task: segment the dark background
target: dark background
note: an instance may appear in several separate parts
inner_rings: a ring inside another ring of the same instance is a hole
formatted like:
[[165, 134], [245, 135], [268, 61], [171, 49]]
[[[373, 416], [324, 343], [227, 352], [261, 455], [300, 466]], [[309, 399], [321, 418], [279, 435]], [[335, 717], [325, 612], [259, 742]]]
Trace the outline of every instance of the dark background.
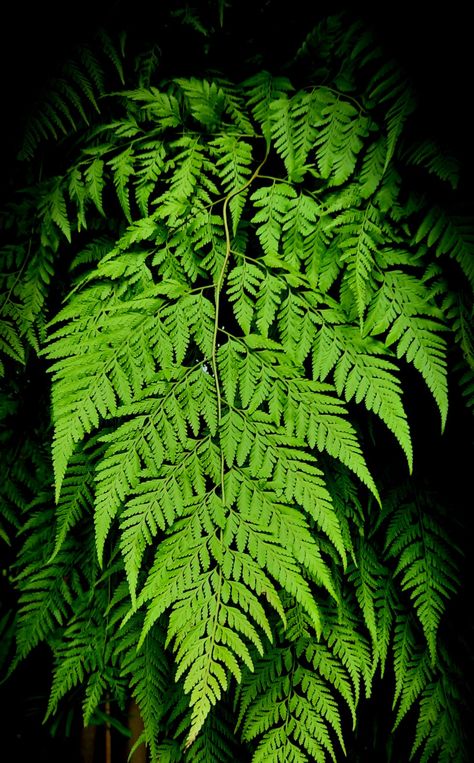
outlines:
[[[226, 63], [236, 71], [249, 49], [260, 50], [268, 61], [278, 63], [305, 35], [319, 18], [346, 9], [371, 24], [384, 44], [408, 72], [418, 93], [420, 119], [425, 119], [428, 129], [443, 142], [454, 145], [459, 155], [472, 167], [473, 163], [471, 106], [473, 101], [473, 33], [468, 4], [463, 9], [454, 3], [425, 6], [421, 13], [416, 2], [409, 4], [379, 2], [372, 7], [363, 3], [319, 3], [299, 0], [283, 3], [272, 0], [227, 0], [230, 6], [224, 9], [224, 20]], [[0, 101], [3, 158], [10, 165], [22, 120], [39, 91], [77, 42], [88, 39], [97, 27], [130, 30], [133, 35], [150, 37], [155, 29], [155, 37], [162, 45], [164, 21], [169, 11], [187, 5], [181, 0], [128, 0], [84, 0], [79, 3], [52, 3], [47, 0], [29, 5], [13, 0], [2, 8], [0, 24]], [[190, 0], [189, 7], [207, 7], [207, 17], [217, 19], [218, 0]], [[181, 38], [170, 42], [185, 60], [191, 53]]]

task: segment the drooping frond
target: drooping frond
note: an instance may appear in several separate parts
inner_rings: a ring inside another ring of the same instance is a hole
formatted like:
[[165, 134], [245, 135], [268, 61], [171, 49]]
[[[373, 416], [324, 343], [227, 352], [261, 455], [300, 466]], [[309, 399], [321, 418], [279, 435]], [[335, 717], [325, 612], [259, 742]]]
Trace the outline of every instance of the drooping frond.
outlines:
[[55, 553], [55, 539], [51, 529], [54, 524], [54, 505], [51, 495], [38, 497], [36, 503], [39, 507], [25, 524], [24, 531], [26, 538], [18, 559], [17, 585], [20, 593], [19, 602], [18, 624], [16, 638], [18, 659], [22, 659], [39, 643], [52, 635], [57, 628], [65, 623], [72, 609], [75, 596], [82, 592], [81, 566], [87, 560], [89, 548], [86, 538], [84, 540], [81, 556], [75, 559], [71, 553], [71, 541], [70, 537]]
[[396, 352], [398, 357], [405, 357], [422, 375], [439, 408], [443, 428], [446, 421], [448, 402], [447, 380], [446, 341], [442, 335], [446, 328], [440, 320], [443, 316], [423, 283], [408, 273], [398, 270], [390, 270], [385, 273], [383, 282], [371, 305], [368, 315], [368, 327], [372, 334], [376, 335], [389, 330], [384, 343], [389, 347], [396, 343]]
[[448, 216], [445, 211], [437, 207], [432, 207], [428, 212], [419, 227], [415, 237], [415, 242], [426, 241], [428, 247], [433, 247], [437, 256], [447, 255], [456, 260], [468, 279], [474, 290], [474, 238], [472, 232], [472, 224], [470, 220], [459, 216]]
[[322, 177], [329, 180], [330, 184], [338, 186], [346, 182], [354, 171], [356, 165], [357, 157], [363, 146], [363, 139], [367, 136], [369, 127], [369, 119], [359, 111], [356, 105], [329, 90], [322, 90], [319, 97], [324, 104], [321, 109], [321, 119], [315, 143], [317, 165]]
[[395, 689], [393, 703], [393, 708], [397, 710], [394, 728], [397, 728], [410, 709], [418, 699], [431, 680], [432, 674], [431, 662], [428, 650], [425, 645], [420, 644], [417, 638], [416, 626], [411, 615], [401, 611], [396, 618], [394, 629], [393, 644], [393, 665], [395, 676]]
[[22, 160], [31, 160], [41, 142], [67, 136], [90, 124], [94, 113], [100, 113], [100, 100], [106, 90], [106, 77], [113, 73], [113, 79], [124, 84], [122, 66], [123, 52], [105, 31], [101, 29], [99, 36], [102, 56], [96, 55], [96, 44], [79, 46], [74, 58], [64, 64], [62, 71], [50, 82], [48, 91], [38, 104], [26, 127], [19, 155]]
[[429, 649], [432, 662], [436, 663], [437, 647], [437, 634], [439, 623], [447, 601], [457, 589], [458, 577], [454, 545], [433, 512], [426, 512], [427, 505], [433, 507], [433, 497], [419, 492], [411, 498], [403, 500], [394, 509], [387, 528], [386, 541], [387, 557], [397, 559], [395, 574], [402, 589], [409, 594], [422, 627]]
[[448, 181], [453, 189], [456, 189], [459, 180], [460, 168], [459, 163], [455, 156], [448, 154], [438, 145], [432, 141], [425, 140], [410, 148], [405, 157], [408, 162], [425, 168], [431, 173], [436, 176], [442, 181]]
[[263, 71], [245, 81], [242, 86], [253, 117], [258, 122], [267, 141], [271, 140], [270, 139], [272, 120], [271, 104], [290, 91], [294, 89], [292, 84], [286, 77], [274, 76], [267, 71]]
[[447, 654], [443, 654], [441, 663], [437, 672], [423, 690], [420, 698], [415, 740], [411, 752], [412, 757], [421, 750], [420, 763], [425, 763], [430, 760], [436, 755], [439, 763], [447, 763], [451, 761], [467, 759], [468, 752], [467, 733], [463, 727], [458, 708], [461, 700], [459, 688], [464, 682], [459, 668]]
[[[255, 675], [246, 677], [240, 693], [242, 737], [245, 741], [255, 740], [259, 741], [251, 759], [255, 762], [288, 760], [299, 761], [314, 760], [324, 763], [328, 758], [336, 762], [335, 739], [345, 753], [338, 702], [340, 698], [332, 683], [333, 676], [326, 671], [328, 664], [322, 654], [317, 654], [318, 649], [313, 649], [309, 643], [301, 639], [292, 651], [282, 647], [272, 649], [255, 665]], [[334, 676], [339, 688], [344, 685]]]

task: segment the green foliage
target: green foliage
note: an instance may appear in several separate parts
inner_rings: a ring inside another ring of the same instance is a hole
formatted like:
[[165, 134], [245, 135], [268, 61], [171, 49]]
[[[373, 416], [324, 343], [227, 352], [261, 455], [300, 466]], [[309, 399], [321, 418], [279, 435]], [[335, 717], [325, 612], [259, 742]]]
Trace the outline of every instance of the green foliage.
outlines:
[[[455, 366], [472, 398], [473, 344], [469, 310], [473, 232], [469, 221], [411, 193], [409, 167], [422, 167], [454, 186], [452, 166], [437, 160], [434, 146], [426, 142], [411, 145], [403, 136], [415, 104], [406, 82], [359, 26], [331, 19], [332, 53], [322, 46], [308, 85], [298, 91], [289, 77], [260, 72], [239, 84], [219, 75], [160, 79], [137, 58], [126, 78], [115, 46], [104, 36], [101, 50], [127, 89], [113, 93], [94, 53], [87, 46], [51, 90], [49, 100], [26, 137], [22, 155], [31, 160], [41, 138], [64, 138], [68, 147], [66, 170], [34, 182], [15, 206], [0, 281], [0, 350], [6, 391], [0, 399], [0, 420], [6, 432], [18, 413], [19, 380], [50, 376], [51, 418], [15, 444], [2, 433], [2, 449], [15, 453], [2, 489], [0, 538], [18, 547], [13, 569], [18, 593], [15, 664], [43, 641], [53, 650], [54, 670], [47, 716], [53, 716], [64, 698], [80, 688], [86, 724], [110, 697], [121, 706], [133, 694], [144, 720], [143, 738], [154, 761], [232, 761], [242, 754], [253, 761], [337, 761], [349, 748], [362, 703], [382, 679], [393, 696], [394, 726], [419, 713], [412, 729], [414, 756], [421, 761], [467, 761], [460, 726], [460, 695], [454, 657], [442, 644], [447, 607], [460, 585], [459, 555], [449, 521], [440, 518], [437, 502], [410, 474], [417, 466], [406, 407], [411, 367], [421, 376], [445, 426], [448, 413], [448, 375]], [[373, 447], [387, 447], [378, 418], [394, 438], [393, 473], [386, 479]], [[28, 464], [40, 434], [45, 459], [34, 482], [17, 464]], [[338, 66], [320, 71], [325, 56], [335, 56]], [[186, 23], [204, 34], [192, 11]]]

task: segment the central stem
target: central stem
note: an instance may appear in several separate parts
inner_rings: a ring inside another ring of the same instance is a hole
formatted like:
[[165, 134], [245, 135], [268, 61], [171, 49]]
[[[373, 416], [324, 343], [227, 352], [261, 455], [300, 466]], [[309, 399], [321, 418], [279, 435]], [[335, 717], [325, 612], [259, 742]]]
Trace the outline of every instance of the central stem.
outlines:
[[[223, 204], [223, 218], [225, 237], [225, 253], [223, 262], [215, 286], [215, 312], [214, 327], [212, 345], [211, 366], [214, 378], [217, 401], [217, 425], [219, 430], [222, 420], [222, 397], [217, 365], [217, 337], [219, 329], [220, 305], [220, 295], [224, 284], [225, 276], [231, 253], [231, 239], [228, 215], [228, 209], [231, 199], [238, 195], [251, 185], [258, 176], [268, 157], [268, 151], [264, 158], [247, 182], [239, 188], [229, 193], [225, 198]], [[224, 455], [221, 447], [221, 494], [223, 505], [225, 505], [224, 466]]]

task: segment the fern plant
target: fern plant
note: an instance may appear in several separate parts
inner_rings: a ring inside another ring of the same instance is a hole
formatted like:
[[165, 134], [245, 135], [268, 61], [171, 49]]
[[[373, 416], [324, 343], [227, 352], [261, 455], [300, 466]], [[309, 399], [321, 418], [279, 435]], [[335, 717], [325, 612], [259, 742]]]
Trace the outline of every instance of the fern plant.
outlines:
[[[411, 723], [413, 760], [461, 761], [469, 759], [456, 654], [447, 648], [448, 609], [460, 586], [462, 565], [455, 527], [419, 478], [407, 404], [412, 369], [425, 385], [444, 429], [456, 367], [472, 393], [473, 353], [471, 319], [473, 229], [469, 220], [443, 207], [427, 173], [455, 186], [454, 163], [428, 142], [414, 142], [407, 127], [416, 103], [402, 75], [360, 24], [336, 17], [321, 21], [283, 73], [262, 70], [236, 82], [224, 74], [165, 76], [139, 53], [128, 68], [123, 90], [112, 86], [99, 111], [94, 87], [108, 93], [95, 57], [85, 47], [80, 60], [92, 79], [70, 66], [26, 140], [21, 156], [32, 159], [43, 134], [65, 141], [67, 165], [61, 174], [43, 174], [6, 215], [1, 298], [2, 448], [11, 454], [3, 484], [1, 536], [16, 549], [12, 567], [18, 596], [14, 666], [43, 641], [51, 648], [54, 664], [47, 718], [78, 688], [85, 724], [111, 699], [121, 708], [133, 694], [144, 718], [144, 739], [152, 761], [336, 761], [351, 751], [363, 702], [380, 683], [393, 695], [393, 727]], [[31, 384], [41, 399], [42, 421], [29, 420], [21, 438], [17, 433], [22, 400], [31, 399]], [[388, 447], [394, 466], [386, 475], [373, 447]], [[303, 63], [311, 75], [299, 90], [290, 73]], [[122, 76], [120, 56], [108, 38], [106, 52]], [[79, 104], [79, 90], [98, 114], [88, 117]], [[50, 419], [44, 414], [50, 389]]]

